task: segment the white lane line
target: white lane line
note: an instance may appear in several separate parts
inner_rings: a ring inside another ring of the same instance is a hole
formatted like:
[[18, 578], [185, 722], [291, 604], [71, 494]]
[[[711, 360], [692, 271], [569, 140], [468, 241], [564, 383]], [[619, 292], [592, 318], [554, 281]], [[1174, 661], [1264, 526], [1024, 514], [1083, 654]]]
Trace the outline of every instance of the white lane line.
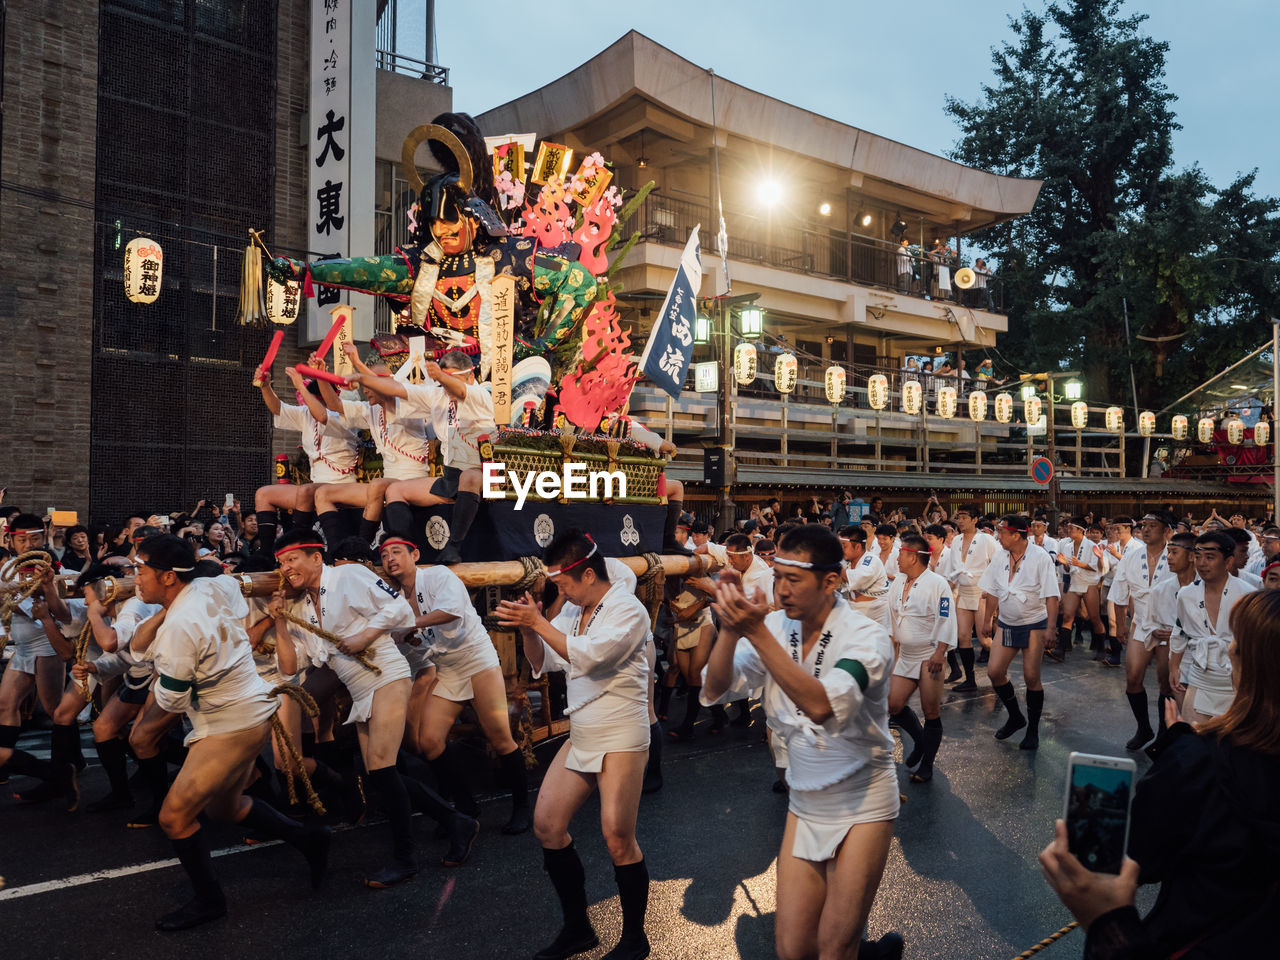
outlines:
[[[97, 871], [80, 875], [0, 890], [0, 902], [39, 895], [59, 890], [160, 870], [179, 865], [179, 860], [173, 858]], [[281, 841], [273, 840], [251, 845], [241, 845], [212, 852], [213, 857], [227, 856], [280, 845]]]

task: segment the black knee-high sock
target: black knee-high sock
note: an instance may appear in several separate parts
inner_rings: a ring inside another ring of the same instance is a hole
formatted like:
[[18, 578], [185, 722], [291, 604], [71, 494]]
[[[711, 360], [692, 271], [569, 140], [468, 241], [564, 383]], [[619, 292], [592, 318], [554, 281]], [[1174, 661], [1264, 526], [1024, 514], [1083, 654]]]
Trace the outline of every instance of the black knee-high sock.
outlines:
[[300, 529], [305, 530], [309, 530], [313, 529], [316, 523], [317, 517], [315, 511], [308, 511], [294, 510], [292, 514], [290, 528], [292, 530]]
[[394, 858], [399, 864], [410, 865], [414, 864], [410, 798], [405, 783], [394, 766], [389, 766], [370, 771], [368, 775], [370, 786], [376, 793], [382, 807], [390, 822]]
[[249, 811], [241, 821], [242, 824], [266, 836], [282, 840], [290, 845], [297, 846], [304, 843], [310, 836], [310, 832], [301, 823], [286, 816], [269, 803], [257, 798], [251, 798]]
[[946, 656], [946, 662], [951, 672], [958, 672], [960, 668], [955, 650], [950, 650]]
[[275, 542], [277, 537], [278, 517], [276, 509], [256, 511], [255, 515], [257, 520], [258, 528], [258, 552], [273, 556]]
[[1072, 645], [1072, 628], [1064, 627], [1059, 627], [1057, 633], [1057, 648], [1060, 653], [1064, 653], [1070, 650]]
[[1157, 733], [1162, 735], [1167, 728], [1167, 724], [1165, 716], [1165, 711], [1166, 701], [1173, 698], [1171, 694], [1162, 691], [1159, 696], [1158, 700], [1157, 727]]
[[913, 745], [919, 745], [923, 737], [923, 730], [918, 718], [910, 706], [904, 706], [900, 711], [892, 715], [892, 719], [898, 724], [900, 729], [911, 737]]
[[657, 687], [657, 695], [658, 699], [656, 712], [660, 718], [668, 715], [670, 706], [670, 702], [675, 688], [662, 683]]
[[52, 767], [49, 761], [41, 760], [26, 752], [15, 747], [22, 728], [16, 725], [0, 725], [0, 746], [9, 748], [12, 752], [8, 761], [0, 765], [0, 769], [10, 775], [27, 776], [47, 780], [52, 778]]
[[78, 725], [74, 724], [56, 724], [52, 727], [50, 736], [51, 750], [50, 762], [58, 769], [63, 764], [74, 763], [79, 747], [79, 730]]
[[381, 522], [380, 520], [370, 520], [362, 515], [359, 525], [359, 537], [367, 543], [372, 544], [375, 538]]
[[646, 786], [651, 786], [654, 791], [661, 786], [661, 767], [664, 733], [661, 721], [656, 721], [650, 725], [650, 742], [649, 753], [645, 773]]
[[467, 784], [465, 774], [461, 768], [456, 747], [450, 743], [439, 756], [428, 761], [435, 776], [441, 792], [452, 799], [456, 808], [462, 813], [474, 817], [478, 811], [477, 803]]
[[318, 518], [327, 547], [331, 550], [335, 548], [342, 538], [342, 525], [340, 513], [335, 508], [319, 514]]
[[169, 788], [169, 783], [167, 765], [162, 755], [148, 758], [139, 759], [138, 764], [144, 779], [152, 796], [152, 803], [151, 810], [155, 812], [160, 810]]
[[543, 849], [543, 864], [560, 902], [566, 930], [589, 931], [591, 926], [587, 913], [587, 901], [585, 887], [585, 871], [572, 842], [560, 850]]
[[642, 943], [645, 939], [644, 926], [650, 882], [645, 860], [643, 858], [636, 863], [614, 867], [615, 878], [619, 891], [623, 922], [620, 945]]
[[518, 747], [514, 750], [498, 757], [500, 768], [501, 780], [510, 793], [512, 805], [512, 818], [515, 819], [517, 813], [522, 812], [527, 813], [529, 807], [527, 769], [523, 750]]
[[1136, 693], [1125, 693], [1138, 727], [1139, 732], [1151, 733], [1151, 728], [1149, 716], [1149, 704], [1145, 689]]
[[693, 730], [701, 707], [700, 700], [701, 686], [689, 686], [686, 690], [686, 697], [685, 714], [679, 728], [680, 734], [690, 734]]
[[225, 903], [222, 890], [214, 872], [211, 858], [203, 828], [198, 828], [195, 833], [188, 837], [170, 841], [176, 854], [191, 882], [197, 899], [201, 904], [213, 906]]
[[473, 522], [479, 507], [480, 501], [479, 495], [471, 491], [460, 491], [456, 494], [450, 525], [449, 545], [459, 547], [464, 540]]
[[406, 789], [413, 809], [430, 817], [439, 824], [450, 824], [458, 815], [457, 811], [439, 794], [415, 777], [402, 774], [402, 781]]
[[385, 503], [383, 514], [383, 527], [389, 533], [394, 533], [408, 537], [416, 543], [420, 538], [414, 535], [413, 524], [413, 510], [410, 504], [401, 501]]
[[1044, 690], [1026, 690], [1028, 730], [1029, 734], [1038, 733], [1038, 724], [1040, 720], [1044, 701]]
[[923, 747], [920, 767], [920, 771], [931, 775], [932, 766], [938, 752], [943, 736], [943, 726], [940, 718], [925, 719], [923, 733]]
[[669, 499], [664, 523], [663, 538], [663, 549], [668, 551], [679, 550], [679, 545], [676, 539], [676, 528], [683, 509], [683, 501]]
[[1003, 684], [993, 684], [993, 690], [1007, 710], [1011, 718], [1023, 719], [1023, 715], [1019, 705], [1015, 690], [1012, 682], [1007, 681]]
[[973, 647], [957, 649], [956, 654], [964, 671], [966, 683], [976, 683], [975, 676], [975, 653]]
[[116, 737], [106, 741], [95, 741], [95, 747], [101, 764], [108, 778], [112, 796], [127, 798], [131, 796], [128, 779], [126, 754], [124, 741]]

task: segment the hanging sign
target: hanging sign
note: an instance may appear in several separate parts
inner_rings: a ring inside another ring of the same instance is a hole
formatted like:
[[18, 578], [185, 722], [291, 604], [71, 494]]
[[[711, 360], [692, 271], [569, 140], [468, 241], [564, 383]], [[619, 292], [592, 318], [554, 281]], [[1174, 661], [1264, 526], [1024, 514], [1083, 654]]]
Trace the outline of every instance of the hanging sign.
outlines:
[[126, 246], [124, 260], [124, 283], [126, 296], [131, 302], [147, 304], [155, 302], [160, 294], [163, 262], [163, 253], [159, 244], [149, 238], [140, 237], [133, 240]]

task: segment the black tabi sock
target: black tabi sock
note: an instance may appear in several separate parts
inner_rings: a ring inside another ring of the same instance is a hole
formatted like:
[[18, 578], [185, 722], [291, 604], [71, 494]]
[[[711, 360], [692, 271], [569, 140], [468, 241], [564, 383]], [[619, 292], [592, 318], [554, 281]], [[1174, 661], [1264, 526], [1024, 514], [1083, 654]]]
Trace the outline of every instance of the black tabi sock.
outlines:
[[74, 763], [79, 747], [79, 727], [74, 724], [66, 725], [56, 724], [52, 727], [50, 736], [51, 748], [50, 762], [58, 769], [63, 764]]
[[657, 713], [660, 717], [668, 715], [671, 701], [675, 688], [664, 684], [660, 684], [657, 689]]
[[1026, 690], [1027, 716], [1029, 728], [1029, 733], [1037, 733], [1044, 701], [1044, 690]]
[[224, 902], [222, 890], [215, 874], [203, 826], [189, 837], [171, 840], [172, 846], [192, 885], [197, 900], [204, 904], [212, 905]]
[[458, 816], [458, 812], [447, 800], [416, 777], [402, 774], [401, 779], [408, 794], [413, 809], [426, 815], [439, 824], [449, 824]]
[[258, 526], [258, 538], [259, 552], [273, 557], [275, 542], [277, 537], [278, 519], [277, 511], [273, 510], [260, 510], [255, 513]]
[[1057, 648], [1059, 652], [1066, 652], [1070, 650], [1072, 645], [1072, 628], [1063, 627], [1059, 627], [1057, 633]]
[[959, 672], [960, 669], [955, 650], [947, 652], [946, 661], [951, 673]]
[[576, 931], [590, 930], [590, 924], [587, 914], [587, 900], [585, 888], [585, 873], [582, 863], [572, 843], [560, 850], [543, 849], [543, 864], [560, 902], [566, 928]]
[[402, 535], [417, 543], [421, 540], [420, 532], [413, 529], [413, 508], [406, 502], [398, 501], [385, 503], [383, 514], [383, 527], [387, 532]]
[[460, 491], [456, 494], [450, 525], [449, 544], [458, 547], [464, 540], [474, 520], [479, 507], [480, 501], [479, 495], [470, 491]]
[[969, 648], [959, 648], [956, 653], [964, 673], [966, 682], [972, 683], [976, 683], [975, 676], [975, 650], [970, 646]]
[[501, 781], [511, 795], [513, 817], [518, 811], [527, 811], [529, 806], [527, 769], [523, 750], [519, 746], [514, 750], [498, 757]]
[[910, 706], [904, 706], [902, 710], [892, 715], [892, 719], [897, 723], [900, 729], [911, 737], [913, 746], [920, 744], [923, 738], [923, 730], [918, 718]]
[[152, 796], [152, 811], [159, 811], [169, 788], [169, 783], [167, 765], [162, 756], [138, 759], [139, 768]]
[[25, 751], [17, 749], [15, 745], [21, 732], [20, 726], [12, 725], [0, 725], [0, 746], [9, 747], [12, 751], [9, 759], [0, 768], [9, 776], [24, 776], [47, 780], [52, 778], [52, 766], [49, 762], [38, 758]]
[[921, 768], [930, 769], [938, 752], [943, 736], [943, 726], [940, 718], [925, 719], [923, 733], [923, 744]]
[[439, 756], [428, 761], [441, 792], [452, 799], [456, 808], [469, 816], [475, 816], [477, 812], [477, 805], [468, 785], [455, 747], [450, 743]]
[[312, 530], [315, 526], [317, 517], [315, 511], [308, 511], [294, 510], [291, 517], [290, 529], [295, 530], [299, 529], [304, 530]]
[[993, 684], [993, 690], [1006, 708], [1011, 718], [1016, 719], [1024, 719], [1016, 694], [1013, 683], [1008, 681], [1003, 684], [997, 685]]
[[1139, 732], [1151, 733], [1148, 696], [1145, 689], [1136, 693], [1125, 693], [1138, 727]]
[[372, 544], [376, 536], [381, 523], [381, 519], [371, 520], [362, 516], [359, 523], [359, 531], [358, 536], [367, 543]]
[[619, 891], [623, 922], [620, 944], [639, 943], [645, 939], [644, 926], [650, 881], [645, 860], [642, 859], [636, 863], [614, 867], [615, 878]]
[[267, 837], [281, 840], [293, 846], [303, 845], [311, 834], [304, 825], [286, 816], [269, 803], [259, 799], [251, 798], [249, 811], [240, 823]]
[[331, 551], [335, 548], [342, 538], [342, 519], [340, 513], [334, 508], [319, 514], [318, 518], [327, 548]]
[[112, 795], [123, 798], [130, 796], [127, 768], [127, 761], [124, 741], [117, 737], [106, 741], [95, 741], [94, 745], [101, 764], [110, 784]]
[[679, 729], [682, 734], [692, 733], [701, 707], [700, 700], [701, 686], [688, 686], [686, 690], [686, 696], [685, 715]]
[[676, 530], [679, 518], [683, 510], [683, 501], [669, 499], [664, 523], [663, 536], [663, 551], [674, 551], [679, 549], [679, 545], [676, 539]]
[[369, 784], [376, 794], [380, 805], [388, 818], [393, 841], [393, 856], [397, 863], [411, 867], [414, 863], [410, 798], [404, 781], [394, 765], [369, 771], [368, 776]]

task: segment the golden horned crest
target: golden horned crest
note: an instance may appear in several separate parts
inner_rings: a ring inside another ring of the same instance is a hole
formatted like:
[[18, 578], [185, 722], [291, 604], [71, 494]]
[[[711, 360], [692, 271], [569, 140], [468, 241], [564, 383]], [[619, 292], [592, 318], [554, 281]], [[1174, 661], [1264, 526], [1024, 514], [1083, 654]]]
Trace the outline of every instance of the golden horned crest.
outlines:
[[417, 195], [421, 193], [424, 183], [417, 169], [414, 158], [419, 145], [429, 140], [434, 140], [443, 144], [452, 152], [458, 165], [458, 187], [468, 195], [472, 190], [473, 174], [470, 156], [461, 141], [453, 132], [438, 124], [425, 124], [417, 127], [411, 131], [404, 141], [402, 149], [402, 166], [404, 177]]

